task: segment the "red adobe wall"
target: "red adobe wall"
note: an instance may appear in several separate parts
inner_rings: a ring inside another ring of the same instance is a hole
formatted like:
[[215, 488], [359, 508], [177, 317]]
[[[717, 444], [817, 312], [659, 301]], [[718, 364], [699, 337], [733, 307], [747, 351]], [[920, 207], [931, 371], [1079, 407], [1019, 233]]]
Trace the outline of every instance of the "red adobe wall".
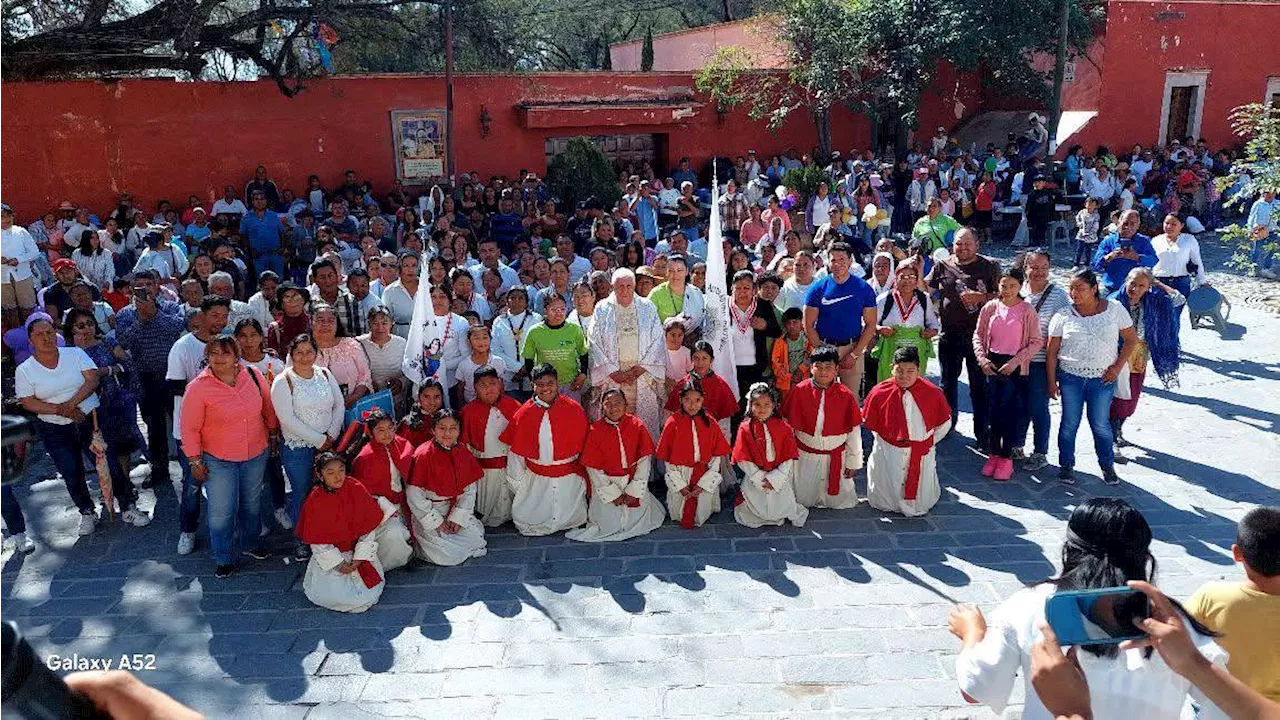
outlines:
[[[346, 76], [316, 81], [294, 99], [285, 98], [271, 82], [193, 83], [157, 79], [111, 82], [3, 83], [1, 194], [23, 219], [66, 198], [97, 209], [111, 206], [117, 193], [127, 190], [148, 207], [161, 197], [182, 203], [192, 192], [213, 201], [227, 181], [243, 186], [257, 163], [265, 164], [278, 184], [302, 190], [307, 174], [317, 173], [327, 187], [337, 184], [348, 167], [384, 190], [395, 177], [389, 110], [444, 107], [442, 76]], [[545, 137], [599, 134], [668, 133], [667, 162], [671, 167], [685, 154], [697, 162], [715, 154], [737, 155], [752, 147], [766, 157], [792, 146], [805, 153], [816, 144], [816, 131], [806, 115], [799, 114], [776, 135], [741, 111], [731, 111], [722, 125], [705, 98], [694, 102], [692, 115], [678, 120], [648, 110], [539, 109], [536, 129], [521, 126], [519, 102], [558, 102], [683, 95], [693, 93], [688, 73], [557, 73], [521, 75], [462, 75], [455, 80], [455, 150], [460, 170], [512, 174], [522, 167], [543, 173]], [[870, 134], [866, 118], [841, 109], [832, 120], [835, 147], [866, 147]], [[479, 120], [482, 105], [492, 117], [490, 135], [482, 138]], [[662, 124], [625, 124], [657, 118]]]
[[[776, 35], [778, 17], [771, 15], [761, 15], [740, 20], [709, 25], [658, 35], [653, 38], [654, 59], [652, 67], [654, 71], [695, 71], [703, 66], [715, 53], [718, 48], [735, 46], [747, 51], [749, 59], [748, 66], [757, 69], [786, 69], [789, 65], [786, 46]], [[643, 39], [610, 45], [611, 67], [616, 71], [638, 71], [641, 67]]]
[[1108, 5], [1106, 56], [1097, 108], [1100, 114], [1071, 141], [1090, 149], [1101, 143], [1120, 149], [1138, 142], [1147, 145], [1158, 142], [1166, 71], [1209, 70], [1200, 134], [1215, 148], [1239, 142], [1230, 132], [1229, 114], [1234, 107], [1263, 101], [1268, 75], [1280, 74], [1280, 45], [1275, 36], [1280, 24], [1280, 4], [1273, 2], [1150, 2], [1138, 0], [1112, 0]]

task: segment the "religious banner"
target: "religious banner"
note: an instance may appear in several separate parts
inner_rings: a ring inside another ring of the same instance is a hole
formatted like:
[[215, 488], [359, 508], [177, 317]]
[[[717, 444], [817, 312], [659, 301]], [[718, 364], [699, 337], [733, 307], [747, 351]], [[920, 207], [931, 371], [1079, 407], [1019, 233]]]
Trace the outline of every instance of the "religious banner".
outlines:
[[[705, 298], [705, 319], [702, 339], [710, 343], [715, 351], [713, 368], [717, 374], [729, 384], [735, 398], [739, 398], [745, 389], [737, 387], [737, 378], [730, 326], [729, 296], [726, 272], [726, 260], [723, 248], [723, 234], [719, 209], [719, 190], [717, 182], [712, 182], [710, 222], [708, 240]], [[713, 160], [713, 178], [717, 177]]]
[[422, 110], [392, 110], [391, 117], [397, 178], [410, 184], [425, 182], [445, 175], [445, 109], [426, 109]]

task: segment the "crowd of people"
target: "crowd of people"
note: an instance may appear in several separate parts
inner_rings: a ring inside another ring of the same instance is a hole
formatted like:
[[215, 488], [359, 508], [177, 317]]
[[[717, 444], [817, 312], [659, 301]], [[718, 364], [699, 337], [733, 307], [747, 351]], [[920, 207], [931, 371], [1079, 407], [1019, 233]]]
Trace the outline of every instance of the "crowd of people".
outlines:
[[[170, 453], [181, 468], [178, 554], [192, 553], [203, 516], [217, 577], [271, 554], [270, 530], [292, 531], [308, 598], [335, 611], [363, 611], [378, 601], [389, 573], [412, 559], [452, 566], [486, 553], [485, 530], [510, 522], [526, 536], [562, 532], [581, 542], [626, 541], [671, 521], [692, 530], [726, 506], [744, 526], [804, 524], [812, 508], [851, 509], [865, 497], [877, 510], [926, 514], [941, 496], [935, 447], [958, 425], [961, 371], [966, 372], [974, 445], [988, 457], [981, 474], [999, 483], [1047, 466], [1051, 399], [1061, 400], [1056, 477], [1074, 483], [1076, 433], [1086, 417], [1106, 484], [1120, 483], [1124, 425], [1135, 412], [1148, 367], [1167, 385], [1178, 380], [1180, 312], [1194, 286], [1207, 284], [1196, 238], [1185, 231], [1190, 211], [1216, 220], [1219, 197], [1205, 177], [1230, 160], [1190, 142], [1116, 158], [1102, 147], [1090, 163], [1073, 147], [1058, 174], [1045, 166], [1037, 118], [1026, 136], [978, 155], [957, 147], [944, 131], [896, 165], [882, 165], [869, 153], [774, 157], [765, 168], [752, 150], [719, 173], [695, 173], [686, 158], [662, 181], [646, 166], [622, 171], [616, 203], [590, 199], [564, 209], [534, 173], [487, 179], [468, 173], [416, 195], [399, 184], [379, 196], [352, 171], [329, 190], [313, 175], [301, 195], [277, 186], [262, 166], [241, 192], [230, 184], [208, 212], [194, 195], [182, 208], [161, 200], [149, 214], [126, 195], [105, 215], [65, 202], [24, 226], [3, 206], [5, 345], [13, 360], [14, 387], [80, 512], [80, 534], [95, 532], [99, 511], [86, 480], [96, 456], [105, 507], [133, 526], [147, 525], [128, 471], [135, 456], [151, 463], [143, 489], [171, 487]], [[1078, 263], [1065, 287], [1051, 280], [1051, 252], [1032, 246], [1007, 266], [981, 254], [996, 203], [1023, 205], [1032, 240], [1045, 240], [1042, 212], [1082, 192]], [[824, 166], [831, 177], [800, 201], [783, 184], [787, 169]], [[12, 492], [5, 488], [5, 522], [22, 551], [34, 549]], [[1275, 232], [1269, 191], [1249, 213], [1264, 238]], [[716, 322], [727, 329], [730, 354], [703, 338]], [[1152, 211], [1163, 213], [1160, 235], [1142, 234]], [[723, 229], [721, 247], [709, 248], [711, 214]], [[942, 372], [938, 387], [923, 376], [934, 356]], [[866, 461], [866, 494], [854, 484]], [[708, 285], [728, 289], [720, 305]]]

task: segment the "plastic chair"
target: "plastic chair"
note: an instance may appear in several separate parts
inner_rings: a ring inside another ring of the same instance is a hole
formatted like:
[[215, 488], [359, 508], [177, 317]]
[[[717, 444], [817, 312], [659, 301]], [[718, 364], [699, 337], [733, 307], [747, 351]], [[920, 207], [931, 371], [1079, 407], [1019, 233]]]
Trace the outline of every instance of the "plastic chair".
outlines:
[[1197, 286], [1187, 297], [1187, 305], [1192, 329], [1196, 329], [1203, 320], [1207, 320], [1213, 328], [1221, 334], [1227, 330], [1227, 321], [1231, 308], [1229, 301], [1217, 290], [1210, 286]]

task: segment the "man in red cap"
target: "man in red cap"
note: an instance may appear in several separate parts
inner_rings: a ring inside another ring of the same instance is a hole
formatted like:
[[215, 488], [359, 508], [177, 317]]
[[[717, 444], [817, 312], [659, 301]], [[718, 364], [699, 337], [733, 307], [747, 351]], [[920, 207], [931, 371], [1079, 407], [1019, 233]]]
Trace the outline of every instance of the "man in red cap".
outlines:
[[[56, 282], [41, 292], [41, 304], [45, 310], [58, 324], [61, 320], [61, 313], [72, 306], [70, 295], [70, 289], [78, 280], [78, 270], [74, 262], [67, 258], [61, 258], [53, 262], [52, 266]], [[101, 300], [101, 295], [97, 288], [90, 285], [94, 301]]]

